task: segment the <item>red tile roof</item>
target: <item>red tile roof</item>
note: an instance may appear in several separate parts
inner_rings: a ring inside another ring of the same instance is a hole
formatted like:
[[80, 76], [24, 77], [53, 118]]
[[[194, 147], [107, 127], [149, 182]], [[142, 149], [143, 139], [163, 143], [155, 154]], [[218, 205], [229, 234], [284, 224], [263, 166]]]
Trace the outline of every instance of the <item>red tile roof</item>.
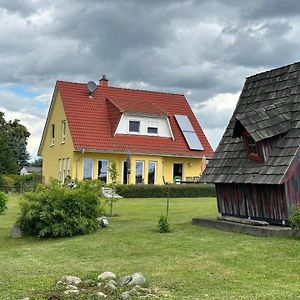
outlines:
[[153, 104], [147, 99], [132, 99], [116, 98], [109, 96], [111, 97], [107, 100], [109, 101], [122, 112], [133, 113], [139, 113], [149, 115], [159, 115], [166, 116], [167, 114], [158, 107]]
[[[98, 86], [91, 99], [85, 84], [58, 81], [56, 87], [60, 94], [63, 104], [75, 149], [84, 149], [88, 151], [106, 152], [141, 153], [186, 156], [211, 156], [213, 151], [204, 134], [186, 99], [183, 95], [112, 87], [106, 87]], [[118, 109], [122, 112], [131, 112], [162, 115], [168, 115], [174, 138], [174, 140], [170, 138], [151, 136], [119, 134], [112, 136], [120, 118]], [[174, 117], [174, 113], [188, 116], [205, 150], [190, 150]]]

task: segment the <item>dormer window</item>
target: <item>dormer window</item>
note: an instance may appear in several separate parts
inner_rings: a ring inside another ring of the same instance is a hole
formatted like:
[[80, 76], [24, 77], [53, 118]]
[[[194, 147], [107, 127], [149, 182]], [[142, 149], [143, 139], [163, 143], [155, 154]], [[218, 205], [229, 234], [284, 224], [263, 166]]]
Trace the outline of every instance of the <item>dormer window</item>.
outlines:
[[258, 146], [254, 139], [250, 136], [248, 132], [244, 131], [243, 136], [243, 137], [245, 148], [246, 151], [249, 159], [254, 160], [260, 161], [262, 160], [258, 150]]
[[139, 133], [140, 131], [140, 121], [136, 121], [130, 120], [129, 123], [129, 132], [135, 133]]
[[149, 134], [153, 134], [157, 135], [158, 133], [158, 128], [156, 127], [147, 127], [147, 133]]

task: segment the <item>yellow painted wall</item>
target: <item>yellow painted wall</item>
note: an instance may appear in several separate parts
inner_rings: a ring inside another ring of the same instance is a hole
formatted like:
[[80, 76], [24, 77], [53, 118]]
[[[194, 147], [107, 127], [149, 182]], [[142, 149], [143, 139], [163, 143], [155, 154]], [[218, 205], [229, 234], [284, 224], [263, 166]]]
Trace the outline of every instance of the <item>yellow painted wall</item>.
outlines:
[[[149, 161], [156, 161], [156, 177], [155, 184], [163, 184], [163, 175], [166, 182], [173, 182], [173, 163], [183, 163], [183, 181], [188, 177], [200, 176], [203, 164], [203, 160], [200, 158], [183, 158], [165, 157], [150, 155], [131, 155], [131, 172], [128, 178], [128, 184], [135, 184], [135, 169], [136, 161], [144, 161], [144, 183], [148, 183], [148, 165]], [[115, 160], [117, 163], [117, 168], [119, 176], [118, 182], [122, 183], [122, 162], [126, 160], [127, 156], [126, 154], [118, 154], [96, 153], [81, 153], [77, 152], [74, 156], [74, 160], [77, 166], [78, 167], [73, 166], [72, 178], [76, 178], [76, 167], [77, 169], [77, 178], [82, 181], [83, 177], [83, 159], [93, 159], [93, 179], [96, 179], [98, 174], [98, 160]]]
[[[58, 179], [59, 173], [59, 159], [68, 158], [70, 159], [71, 173], [71, 177], [74, 172], [74, 162], [73, 145], [69, 128], [66, 121], [65, 141], [66, 142], [62, 143], [62, 121], [66, 120], [66, 116], [63, 107], [60, 95], [59, 93], [55, 93], [53, 101], [52, 108], [49, 113], [47, 126], [45, 132], [44, 140], [41, 149], [40, 153], [43, 158], [43, 166], [42, 173], [44, 177], [44, 182], [47, 183], [49, 182], [50, 178]], [[52, 144], [52, 134], [51, 125], [55, 123], [55, 137], [54, 144]]]

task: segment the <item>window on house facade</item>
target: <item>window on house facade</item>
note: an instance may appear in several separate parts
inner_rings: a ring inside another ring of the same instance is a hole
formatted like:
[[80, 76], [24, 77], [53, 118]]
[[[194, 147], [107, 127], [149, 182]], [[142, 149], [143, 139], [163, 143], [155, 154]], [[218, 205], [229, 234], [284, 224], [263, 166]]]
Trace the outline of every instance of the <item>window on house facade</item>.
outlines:
[[246, 152], [248, 156], [248, 158], [254, 160], [261, 161], [261, 158], [260, 153], [259, 153], [257, 144], [253, 138], [245, 131], [243, 134], [243, 138]]
[[52, 124], [51, 127], [51, 145], [54, 145], [55, 139], [55, 124]]
[[135, 183], [138, 184], [143, 184], [144, 182], [144, 162], [142, 161], [136, 161]]
[[70, 158], [67, 158], [67, 176], [70, 176]]
[[158, 128], [156, 127], [147, 127], [147, 133], [150, 134], [158, 134]]
[[98, 179], [103, 182], [106, 183], [108, 182], [108, 161], [106, 160], [99, 160], [98, 163]]
[[62, 181], [62, 161], [60, 158], [58, 161], [58, 170], [59, 170], [58, 175], [58, 179], [61, 183]]
[[129, 123], [129, 132], [133, 132], [138, 133], [140, 132], [140, 121], [136, 121], [130, 120]]
[[67, 160], [68, 159], [64, 158], [62, 160], [62, 180], [61, 180], [64, 184], [66, 177], [66, 166]]
[[83, 162], [83, 179], [92, 179], [93, 177], [93, 160], [91, 159], [84, 159]]
[[66, 121], [64, 121], [66, 120], [62, 121], [61, 126], [61, 143], [65, 143], [65, 139], [66, 127]]
[[148, 184], [155, 184], [156, 172], [156, 162], [154, 161], [149, 161], [148, 166]]

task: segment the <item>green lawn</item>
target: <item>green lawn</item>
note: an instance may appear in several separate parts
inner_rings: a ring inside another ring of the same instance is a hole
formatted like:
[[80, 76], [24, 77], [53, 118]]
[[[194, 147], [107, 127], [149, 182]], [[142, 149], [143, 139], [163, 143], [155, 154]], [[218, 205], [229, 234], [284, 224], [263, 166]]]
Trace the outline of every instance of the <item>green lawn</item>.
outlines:
[[157, 287], [167, 295], [163, 299], [289, 299], [300, 299], [300, 241], [288, 238], [255, 237], [190, 225], [192, 217], [214, 217], [216, 213], [216, 200], [212, 198], [192, 199], [170, 199], [171, 234], [161, 234], [157, 232], [157, 222], [161, 214], [165, 212], [166, 199], [122, 199], [115, 206], [115, 212], [121, 216], [110, 219], [110, 226], [90, 235], [71, 238], [42, 240], [32, 238], [12, 239], [8, 236], [9, 229], [16, 219], [18, 208], [18, 196], [11, 196], [6, 214], [0, 217], [0, 299], [19, 299], [50, 288], [53, 283], [63, 275], [70, 274], [84, 278], [98, 274], [104, 271], [111, 271], [120, 276], [140, 271], [145, 275], [151, 287]]

